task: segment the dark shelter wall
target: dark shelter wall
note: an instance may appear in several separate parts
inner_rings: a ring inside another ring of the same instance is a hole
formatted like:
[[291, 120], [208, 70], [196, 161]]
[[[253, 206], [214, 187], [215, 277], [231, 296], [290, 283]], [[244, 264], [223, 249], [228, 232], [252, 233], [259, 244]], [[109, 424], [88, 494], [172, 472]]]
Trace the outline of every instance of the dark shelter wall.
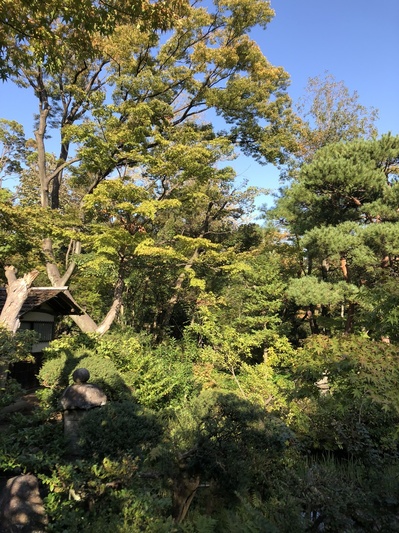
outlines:
[[14, 379], [25, 389], [29, 389], [36, 388], [40, 385], [37, 376], [37, 375], [42, 365], [42, 353], [38, 353], [33, 356], [34, 361], [20, 361], [10, 365], [9, 377]]

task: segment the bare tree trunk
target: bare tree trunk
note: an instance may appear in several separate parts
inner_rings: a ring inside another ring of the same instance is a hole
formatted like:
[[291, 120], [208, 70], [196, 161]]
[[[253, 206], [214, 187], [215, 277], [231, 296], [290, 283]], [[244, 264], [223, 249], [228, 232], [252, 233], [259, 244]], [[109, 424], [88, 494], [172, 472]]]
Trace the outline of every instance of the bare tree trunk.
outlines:
[[349, 334], [353, 333], [354, 329], [355, 306], [356, 305], [352, 301], [349, 305], [348, 309], [348, 313], [345, 326], [345, 334]]
[[[104, 319], [99, 325], [86, 313], [82, 315], [71, 315], [70, 317], [83, 333], [97, 333], [101, 335], [105, 334], [110, 328], [117, 317], [122, 306], [123, 301], [122, 297], [124, 288], [124, 282], [122, 276], [120, 276], [115, 286], [114, 293], [114, 299], [110, 309]], [[68, 296], [72, 298], [71, 294], [67, 291]]]
[[[91, 318], [89, 314], [85, 312], [81, 315], [70, 315], [71, 318], [83, 333], [98, 333], [102, 335], [107, 332], [118, 315], [122, 305], [123, 301], [122, 297], [124, 288], [123, 273], [122, 265], [121, 263], [119, 276], [114, 289], [114, 297], [113, 302], [105, 318], [99, 325]], [[75, 262], [72, 259], [62, 277], [55, 260], [52, 247], [52, 242], [50, 238], [46, 238], [43, 242], [43, 250], [47, 261], [46, 265], [48, 277], [53, 287], [58, 287], [66, 285], [76, 266]], [[77, 241], [72, 241], [70, 247], [73, 253], [77, 255], [81, 250], [81, 244]], [[74, 300], [69, 291], [65, 293], [73, 300]]]
[[[59, 199], [60, 195], [61, 184], [63, 172], [62, 167], [54, 176], [52, 181], [51, 200], [51, 205], [52, 209], [59, 209], [60, 205]], [[67, 161], [69, 150], [69, 143], [63, 142], [61, 144], [61, 148], [59, 157], [59, 161], [64, 163]]]
[[[56, 263], [53, 251], [52, 240], [48, 237], [43, 240], [43, 250], [46, 260], [46, 265], [47, 275], [53, 287], [66, 286], [76, 267], [76, 263], [73, 259], [67, 266], [65, 272], [62, 276]], [[71, 253], [78, 256], [81, 252], [81, 243], [78, 241], [70, 241], [69, 250], [68, 254]]]
[[112, 305], [104, 319], [101, 323], [97, 328], [96, 332], [102, 335], [109, 330], [109, 329], [119, 314], [121, 308], [123, 303], [123, 298], [122, 298], [125, 285], [124, 282], [123, 276], [120, 272], [120, 274], [114, 289], [114, 297]]
[[[95, 333], [98, 327], [95, 321], [91, 317], [88, 313], [85, 312], [81, 315], [70, 315], [70, 317], [75, 323], [83, 333]], [[69, 297], [73, 299], [71, 293], [67, 290], [66, 293]]]
[[328, 260], [326, 259], [325, 258], [322, 262], [321, 271], [323, 280], [326, 281], [328, 280], [328, 274], [330, 266]]
[[47, 121], [50, 110], [49, 99], [47, 91], [44, 84], [42, 71], [40, 70], [37, 76], [36, 83], [34, 87], [39, 99], [39, 117], [37, 130], [35, 132], [36, 145], [38, 157], [38, 170], [40, 183], [41, 199], [41, 206], [46, 209], [49, 205], [49, 181], [47, 175], [46, 164], [45, 137], [47, 125]]
[[179, 479], [175, 481], [173, 491], [173, 509], [172, 513], [174, 519], [177, 523], [181, 523], [185, 518], [188, 512], [190, 506], [198, 488], [200, 483], [200, 479], [199, 475], [194, 478], [189, 478], [185, 475], [182, 475]]
[[340, 258], [340, 265], [342, 274], [346, 282], [347, 281], [348, 283], [349, 279], [348, 271], [347, 267], [347, 263], [345, 255], [342, 254]]
[[305, 314], [304, 319], [307, 319], [309, 322], [311, 333], [316, 335], [320, 333], [320, 330], [317, 323], [315, 316], [315, 305], [311, 304]]
[[[19, 315], [23, 305], [28, 295], [29, 288], [40, 272], [34, 270], [29, 273], [24, 275], [23, 278], [16, 278], [17, 270], [12, 266], [5, 267], [5, 274], [8, 282], [7, 289], [7, 296], [5, 304], [0, 315], [0, 325], [7, 329], [10, 333], [14, 334], [20, 326]], [[0, 388], [4, 387], [6, 381], [9, 364], [5, 353], [0, 354]]]
[[19, 315], [22, 307], [28, 295], [29, 289], [39, 273], [38, 271], [34, 270], [20, 278], [16, 278], [17, 270], [12, 266], [5, 267], [5, 274], [8, 282], [7, 289], [7, 298], [0, 315], [0, 323], [8, 330], [13, 333], [15, 333], [19, 327]]
[[[354, 327], [354, 322], [356, 305], [355, 302], [350, 302], [348, 306], [348, 312], [345, 327], [344, 333], [349, 334], [353, 333]], [[341, 254], [340, 262], [341, 268], [342, 273], [345, 280], [348, 284], [350, 282], [348, 269], [347, 266], [347, 261], [345, 255]]]

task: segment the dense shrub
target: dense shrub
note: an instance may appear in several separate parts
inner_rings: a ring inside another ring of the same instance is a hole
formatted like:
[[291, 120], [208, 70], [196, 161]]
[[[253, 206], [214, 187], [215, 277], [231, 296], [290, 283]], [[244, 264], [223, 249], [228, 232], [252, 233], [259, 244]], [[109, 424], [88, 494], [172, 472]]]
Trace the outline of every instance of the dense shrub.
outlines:
[[147, 336], [134, 334], [128, 330], [119, 336], [114, 334], [98, 337], [80, 335], [78, 339], [64, 337], [52, 343], [46, 353], [46, 360], [39, 373], [39, 383], [55, 392], [48, 395], [42, 394], [49, 402], [64, 388], [72, 382], [72, 372], [79, 367], [86, 367], [91, 375], [90, 382], [95, 383], [102, 388], [110, 400], [121, 400], [130, 397], [132, 391], [136, 400], [143, 405], [152, 409], [173, 407], [187, 400], [199, 387], [194, 377], [192, 364], [193, 352], [192, 346], [188, 348], [172, 340], [155, 347], [152, 346]]
[[81, 445], [84, 452], [90, 455], [115, 457], [128, 453], [133, 457], [141, 456], [157, 443], [162, 436], [163, 428], [155, 415], [130, 401], [108, 403], [100, 408], [90, 410], [85, 416], [81, 424]]
[[42, 481], [50, 491], [45, 499], [46, 509], [50, 519], [49, 532], [60, 533], [80, 531], [87, 533], [96, 533], [110, 531], [133, 533], [145, 532], [152, 533], [168, 533], [176, 531], [170, 513], [170, 497], [158, 490], [157, 480], [149, 482], [140, 476], [138, 460], [126, 454], [120, 454], [116, 460], [105, 458], [101, 461], [91, 459], [83, 459], [70, 463], [57, 463], [50, 474], [41, 476]]
[[72, 375], [75, 369], [83, 367], [88, 369], [90, 373], [90, 378], [89, 382], [97, 385], [103, 389], [109, 400], [121, 400], [131, 396], [130, 392], [123, 379], [110, 359], [99, 356], [86, 351], [83, 351], [71, 357], [63, 354], [56, 358], [46, 361], [39, 372], [39, 380], [42, 386], [51, 389], [51, 394], [46, 396], [46, 400], [51, 402], [56, 402], [62, 392], [68, 385], [73, 383]]
[[[289, 408], [287, 412], [287, 421], [302, 443], [304, 449], [320, 452], [326, 451], [333, 452], [339, 456], [346, 455], [375, 466], [384, 455], [397, 456], [397, 436], [399, 428], [399, 407], [397, 389], [399, 377], [399, 352], [396, 346], [355, 336], [346, 336], [331, 338], [319, 335], [308, 340], [301, 349], [297, 350], [297, 357], [291, 361], [290, 375], [296, 386], [288, 392]], [[328, 390], [322, 395], [316, 383], [325, 375], [328, 379]]]
[[172, 408], [184, 402], [199, 389], [198, 385], [194, 377], [192, 361], [198, 354], [198, 349], [187, 341], [177, 341], [171, 338], [159, 345], [154, 345], [150, 337], [145, 334], [137, 334], [128, 329], [105, 335], [97, 340], [95, 350], [96, 355], [111, 360], [126, 382], [133, 391], [135, 399], [141, 404], [151, 409]]
[[[1, 461], [7, 474], [24, 471], [36, 473], [47, 488], [46, 504], [50, 519], [49, 531], [105, 531], [163, 533], [186, 533], [259, 531], [281, 533], [316, 531], [396, 531], [399, 500], [397, 453], [397, 412], [396, 385], [398, 373], [395, 348], [362, 339], [344, 338], [333, 343], [325, 337], [314, 338], [295, 351], [284, 339], [269, 350], [262, 364], [241, 364], [235, 375], [212, 364], [209, 347], [202, 349], [182, 341], [169, 340], [157, 346], [152, 345], [147, 337], [125, 332], [118, 343], [117, 333], [105, 337], [81, 336], [77, 339], [62, 338], [51, 346], [40, 374], [45, 393], [56, 405], [75, 368], [86, 367], [91, 373], [90, 381], [101, 386], [111, 401], [103, 407], [86, 413], [81, 425], [81, 458], [68, 462], [60, 418], [50, 410], [41, 410], [29, 419], [17, 414], [1, 438]], [[321, 394], [315, 382], [327, 371], [329, 379], [328, 394]]]
[[175, 419], [170, 422], [171, 444], [179, 458], [179, 470], [191, 478], [200, 477], [202, 482], [212, 483], [213, 501], [234, 501], [236, 491], [255, 489], [261, 491], [268, 492], [272, 471], [279, 468], [292, 439], [292, 434], [284, 424], [261, 408], [233, 394], [225, 394], [210, 389], [194, 399], [184, 408], [176, 412]]
[[64, 353], [62, 355], [56, 358], [46, 361], [40, 369], [38, 377], [41, 385], [51, 389], [57, 389], [66, 386], [69, 382], [69, 377], [72, 369], [76, 363], [74, 358], [68, 358]]
[[8, 421], [6, 426], [2, 427], [0, 434], [0, 471], [10, 475], [28, 472], [35, 473], [51, 469], [60, 458], [66, 449], [61, 418], [50, 416], [44, 411], [38, 410], [28, 416], [16, 412]]
[[15, 380], [10, 378], [5, 381], [4, 386], [0, 390], [1, 391], [0, 396], [0, 408], [7, 406], [13, 402], [17, 398], [22, 394], [22, 388], [20, 384]]
[[154, 350], [143, 353], [136, 354], [131, 357], [130, 370], [124, 374], [125, 381], [134, 389], [134, 395], [138, 402], [152, 409], [173, 408], [188, 400], [194, 394], [198, 387], [193, 374], [193, 367], [191, 362], [179, 360], [177, 350], [169, 347], [161, 346]]

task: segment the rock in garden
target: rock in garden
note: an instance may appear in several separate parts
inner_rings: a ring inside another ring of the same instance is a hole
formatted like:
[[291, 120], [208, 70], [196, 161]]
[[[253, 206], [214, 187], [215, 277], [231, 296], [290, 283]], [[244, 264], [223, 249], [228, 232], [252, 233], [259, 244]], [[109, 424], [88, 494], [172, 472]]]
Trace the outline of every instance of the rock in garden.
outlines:
[[12, 533], [16, 531], [23, 533], [35, 533], [44, 532], [48, 521], [39, 491], [38, 479], [32, 475], [19, 475], [8, 480], [3, 492], [0, 505], [0, 531], [4, 533]]

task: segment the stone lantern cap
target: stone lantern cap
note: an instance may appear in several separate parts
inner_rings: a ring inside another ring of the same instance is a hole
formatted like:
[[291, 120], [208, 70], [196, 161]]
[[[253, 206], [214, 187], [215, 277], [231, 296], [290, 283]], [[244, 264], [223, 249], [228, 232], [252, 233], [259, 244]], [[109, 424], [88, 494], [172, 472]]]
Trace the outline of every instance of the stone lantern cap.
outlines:
[[105, 405], [107, 401], [107, 398], [103, 391], [97, 386], [86, 382], [90, 379], [90, 372], [85, 368], [77, 368], [74, 372], [72, 377], [75, 383], [66, 388], [60, 400], [61, 405], [64, 410], [87, 410]]

